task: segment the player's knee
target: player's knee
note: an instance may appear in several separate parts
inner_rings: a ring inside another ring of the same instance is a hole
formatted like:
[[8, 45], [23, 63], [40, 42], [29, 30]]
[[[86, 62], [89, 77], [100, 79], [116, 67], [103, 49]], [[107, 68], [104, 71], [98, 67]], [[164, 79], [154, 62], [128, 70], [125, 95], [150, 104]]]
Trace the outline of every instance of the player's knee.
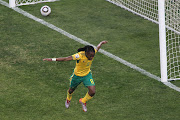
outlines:
[[90, 92], [89, 90], [90, 96], [94, 96], [95, 94], [95, 89], [91, 89]]
[[88, 92], [90, 96], [94, 96], [95, 94], [95, 86], [90, 86], [88, 87], [89, 91], [90, 92]]
[[95, 91], [93, 91], [91, 96], [94, 96], [95, 95]]
[[69, 88], [68, 92], [70, 93], [68, 94], [72, 94], [73, 93], [75, 89]]

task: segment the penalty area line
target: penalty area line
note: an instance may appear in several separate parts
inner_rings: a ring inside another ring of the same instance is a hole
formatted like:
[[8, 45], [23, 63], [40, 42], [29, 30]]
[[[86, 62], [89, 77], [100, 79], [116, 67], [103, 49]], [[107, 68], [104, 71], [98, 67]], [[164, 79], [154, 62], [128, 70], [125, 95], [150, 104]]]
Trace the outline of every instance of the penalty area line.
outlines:
[[[63, 30], [59, 28], [54, 25], [47, 22], [41, 19], [36, 17], [29, 13], [17, 7], [13, 7], [15, 8], [10, 8], [17, 12], [29, 18], [34, 20], [35, 21], [40, 23], [60, 33], [84, 45], [91, 45], [95, 47], [97, 46], [91, 44], [90, 43], [83, 40]], [[100, 49], [99, 52], [119, 62], [139, 72], [142, 74], [143, 74], [158, 81], [161, 81], [159, 77], [150, 73], [143, 69], [131, 63], [126, 61], [121, 58], [119, 58], [119, 57], [112, 54], [102, 49]], [[169, 82], [164, 82], [163, 84], [179, 92], [180, 92], [180, 88]], [[8, 3], [1, 0], [0, 0], [0, 4], [1, 4], [9, 8], [9, 4]]]

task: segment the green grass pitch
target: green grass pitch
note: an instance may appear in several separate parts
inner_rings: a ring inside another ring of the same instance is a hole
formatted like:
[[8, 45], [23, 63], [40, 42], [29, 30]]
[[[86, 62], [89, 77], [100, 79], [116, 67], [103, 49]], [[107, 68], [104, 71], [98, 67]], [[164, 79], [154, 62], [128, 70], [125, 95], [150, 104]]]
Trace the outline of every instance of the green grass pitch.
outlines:
[[[64, 104], [66, 97], [66, 93], [69, 86], [69, 78], [73, 71], [75, 65], [75, 61], [61, 62], [45, 62], [41, 60], [44, 58], [61, 57], [65, 57], [76, 53], [78, 48], [85, 46], [67, 37], [4, 6], [0, 4], [0, 95], [0, 120], [84, 120], [173, 120], [178, 120], [180, 117], [180, 93], [166, 86], [161, 83], [138, 72], [100, 53], [96, 55], [91, 68], [96, 85], [96, 94], [92, 100], [87, 103], [88, 112], [84, 114], [78, 100], [86, 94], [87, 90], [83, 85], [79, 86], [73, 95], [70, 108], [66, 109]], [[37, 17], [42, 19], [92, 44], [96, 45], [103, 40], [110, 42], [101, 48], [127, 61], [140, 67], [157, 76], [160, 76], [158, 29], [158, 25], [144, 19], [120, 8], [104, 0], [61, 0], [57, 2], [45, 3], [18, 7]], [[46, 17], [41, 16], [39, 9], [44, 5], [49, 5], [52, 10], [51, 16]], [[177, 81], [173, 83], [180, 87], [180, 82]], [[8, 0], [3, 0], [7, 2]]]

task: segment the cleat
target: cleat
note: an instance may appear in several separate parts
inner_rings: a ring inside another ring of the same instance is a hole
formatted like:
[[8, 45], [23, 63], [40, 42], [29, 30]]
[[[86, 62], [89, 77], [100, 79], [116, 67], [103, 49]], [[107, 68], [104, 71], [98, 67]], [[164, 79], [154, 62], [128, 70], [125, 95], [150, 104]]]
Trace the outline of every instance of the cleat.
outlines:
[[70, 101], [66, 99], [65, 103], [65, 107], [68, 108], [69, 108], [70, 104]]
[[82, 99], [83, 98], [79, 99], [79, 102], [82, 106], [83, 111], [86, 112], [87, 112], [86, 102], [85, 104], [84, 102], [83, 104]]

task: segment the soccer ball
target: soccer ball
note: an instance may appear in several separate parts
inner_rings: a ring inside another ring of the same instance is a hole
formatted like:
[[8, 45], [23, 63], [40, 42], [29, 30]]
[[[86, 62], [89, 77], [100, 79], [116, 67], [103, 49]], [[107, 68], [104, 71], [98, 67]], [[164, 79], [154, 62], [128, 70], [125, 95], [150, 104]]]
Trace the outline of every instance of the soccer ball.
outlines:
[[45, 5], [46, 6], [41, 7], [40, 11], [43, 16], [48, 16], [51, 12], [51, 8], [49, 6]]

